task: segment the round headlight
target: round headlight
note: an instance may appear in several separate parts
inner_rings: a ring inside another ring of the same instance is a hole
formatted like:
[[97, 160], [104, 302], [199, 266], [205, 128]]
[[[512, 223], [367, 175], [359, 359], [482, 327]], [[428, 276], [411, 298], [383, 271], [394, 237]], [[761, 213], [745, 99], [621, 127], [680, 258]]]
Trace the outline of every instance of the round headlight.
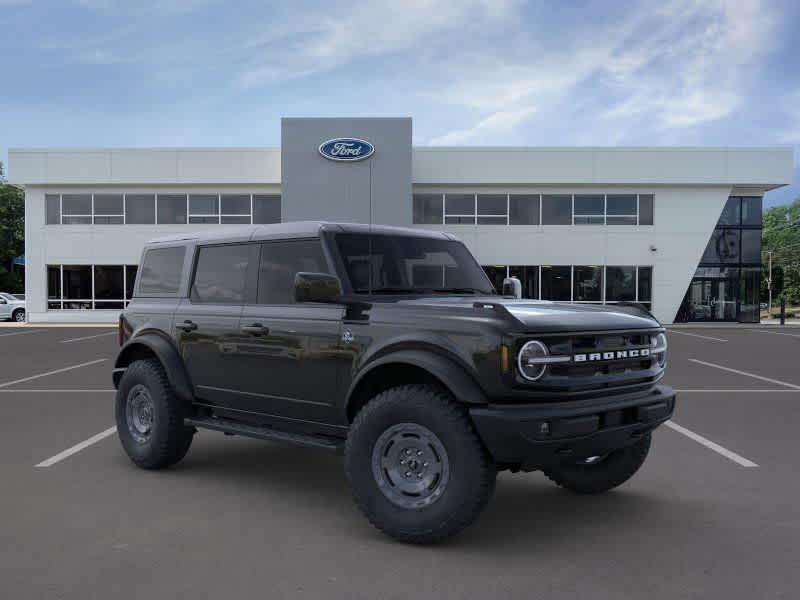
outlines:
[[660, 367], [664, 368], [666, 364], [667, 338], [665, 333], [663, 332], [651, 337], [651, 354], [654, 355]]
[[541, 378], [544, 374], [548, 365], [544, 361], [549, 353], [547, 347], [542, 342], [534, 340], [528, 342], [523, 346], [518, 355], [518, 368], [520, 373], [526, 380], [535, 381]]

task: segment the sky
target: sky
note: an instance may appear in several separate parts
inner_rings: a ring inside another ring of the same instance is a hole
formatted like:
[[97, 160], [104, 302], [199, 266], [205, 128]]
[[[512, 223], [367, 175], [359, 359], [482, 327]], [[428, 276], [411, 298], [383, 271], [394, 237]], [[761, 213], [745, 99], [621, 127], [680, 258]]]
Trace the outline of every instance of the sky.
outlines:
[[289, 2], [190, 0], [0, 0], [0, 160], [5, 161], [10, 147], [279, 146], [281, 116], [412, 116], [414, 145], [649, 146], [794, 146], [795, 184], [766, 194], [767, 206], [789, 202], [800, 195], [800, 4], [794, 0], [662, 0], [657, 2], [556, 0], [537, 2], [511, 0], [295, 1]]

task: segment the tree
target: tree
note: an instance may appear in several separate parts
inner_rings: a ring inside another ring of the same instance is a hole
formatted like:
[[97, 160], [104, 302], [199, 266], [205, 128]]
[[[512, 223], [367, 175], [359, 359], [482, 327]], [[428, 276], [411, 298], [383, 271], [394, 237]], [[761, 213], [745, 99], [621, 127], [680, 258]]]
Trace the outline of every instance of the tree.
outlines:
[[762, 242], [762, 298], [766, 297], [766, 282], [769, 275], [768, 266], [769, 255], [767, 251], [772, 251], [773, 298], [777, 299], [783, 294], [786, 298], [787, 303], [795, 305], [800, 304], [800, 197], [789, 205], [772, 207], [765, 212], [763, 219]]
[[24, 192], [15, 186], [7, 184], [4, 174], [3, 162], [0, 162], [0, 290], [11, 293], [20, 293], [24, 291], [24, 279], [22, 269], [15, 268], [14, 259], [24, 253]]

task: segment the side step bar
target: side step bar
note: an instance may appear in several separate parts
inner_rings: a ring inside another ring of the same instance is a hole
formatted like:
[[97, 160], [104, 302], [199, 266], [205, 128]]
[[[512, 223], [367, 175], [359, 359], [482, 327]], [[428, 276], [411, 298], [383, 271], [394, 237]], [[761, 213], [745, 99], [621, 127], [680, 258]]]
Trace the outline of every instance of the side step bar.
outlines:
[[339, 454], [343, 453], [345, 441], [337, 438], [281, 431], [265, 426], [250, 425], [231, 420], [212, 417], [193, 417], [184, 419], [185, 424], [200, 428], [223, 432], [229, 434], [240, 435], [259, 439], [279, 441], [329, 450]]

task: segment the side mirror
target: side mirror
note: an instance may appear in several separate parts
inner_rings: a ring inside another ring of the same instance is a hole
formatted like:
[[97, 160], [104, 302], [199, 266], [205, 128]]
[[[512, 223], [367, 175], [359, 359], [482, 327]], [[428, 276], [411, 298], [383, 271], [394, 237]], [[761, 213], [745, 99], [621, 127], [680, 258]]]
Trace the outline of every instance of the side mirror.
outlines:
[[519, 279], [512, 277], [503, 279], [502, 294], [504, 296], [512, 296], [515, 298], [520, 299], [522, 296], [522, 292], [521, 283]]
[[339, 278], [334, 275], [322, 273], [302, 272], [298, 272], [295, 277], [294, 285], [296, 302], [300, 303], [305, 302], [318, 302], [327, 303], [336, 301], [342, 294], [342, 287]]

